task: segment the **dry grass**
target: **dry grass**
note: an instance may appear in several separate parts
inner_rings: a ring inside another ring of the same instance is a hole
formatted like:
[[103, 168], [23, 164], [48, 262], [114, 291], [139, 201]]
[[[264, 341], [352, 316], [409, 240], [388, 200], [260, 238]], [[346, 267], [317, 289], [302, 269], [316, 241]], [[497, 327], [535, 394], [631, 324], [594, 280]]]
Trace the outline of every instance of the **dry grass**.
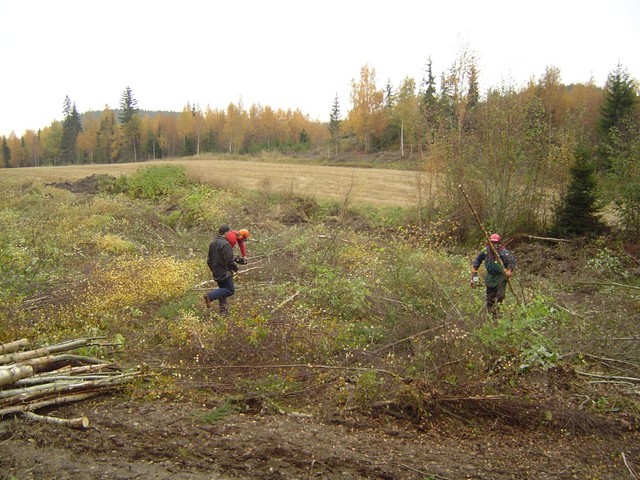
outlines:
[[0, 169], [0, 176], [26, 178], [47, 182], [57, 181], [76, 180], [95, 174], [108, 174], [116, 176], [129, 173], [141, 167], [157, 164], [185, 165], [189, 176], [199, 181], [230, 189], [269, 189], [274, 192], [301, 194], [336, 200], [347, 198], [354, 203], [366, 203], [379, 206], [396, 206], [405, 207], [417, 205], [413, 192], [416, 188], [416, 173], [408, 171], [309, 165], [290, 163], [271, 163], [252, 160], [234, 159], [226, 159], [214, 156], [202, 156], [197, 158], [187, 159], [175, 159], [138, 163], [45, 167], [34, 167], [14, 169]]

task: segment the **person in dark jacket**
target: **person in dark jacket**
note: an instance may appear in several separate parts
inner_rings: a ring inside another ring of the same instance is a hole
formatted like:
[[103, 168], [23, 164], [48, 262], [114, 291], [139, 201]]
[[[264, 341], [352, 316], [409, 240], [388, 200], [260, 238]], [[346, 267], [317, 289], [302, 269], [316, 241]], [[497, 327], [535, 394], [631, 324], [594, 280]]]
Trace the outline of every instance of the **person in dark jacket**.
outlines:
[[225, 236], [231, 229], [226, 225], [221, 225], [218, 230], [218, 234], [209, 246], [207, 258], [207, 264], [212, 272], [214, 279], [219, 287], [210, 291], [204, 297], [207, 307], [210, 308], [213, 301], [218, 299], [220, 315], [228, 315], [227, 298], [231, 296], [235, 293], [235, 289], [233, 279], [234, 273], [239, 270], [233, 258], [232, 246]]
[[507, 281], [512, 275], [516, 265], [516, 260], [510, 251], [500, 244], [501, 236], [495, 233], [490, 236], [491, 242], [498, 254], [499, 258], [496, 258], [490, 245], [488, 243], [476, 257], [472, 264], [472, 287], [476, 286], [478, 282], [478, 269], [483, 261], [487, 272], [485, 277], [486, 291], [486, 304], [488, 312], [493, 316], [497, 316], [497, 309], [500, 303], [502, 303], [505, 297]]

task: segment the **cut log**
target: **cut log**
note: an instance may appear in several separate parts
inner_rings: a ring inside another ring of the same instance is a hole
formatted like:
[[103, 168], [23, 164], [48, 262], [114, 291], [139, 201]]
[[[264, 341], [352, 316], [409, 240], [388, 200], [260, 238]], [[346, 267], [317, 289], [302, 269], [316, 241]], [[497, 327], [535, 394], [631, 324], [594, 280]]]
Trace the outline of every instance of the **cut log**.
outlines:
[[4, 354], [14, 352], [20, 350], [29, 346], [29, 341], [26, 339], [22, 339], [4, 344], [0, 344], [0, 354]]
[[104, 363], [101, 360], [91, 357], [67, 354], [62, 355], [49, 355], [36, 358], [32, 358], [21, 361], [19, 363], [32, 366], [37, 369], [36, 367], [54, 366], [58, 363], [72, 363], [84, 365], [89, 364], [98, 365]]
[[42, 400], [41, 401], [28, 404], [16, 405], [4, 408], [0, 408], [0, 419], [5, 415], [20, 413], [37, 410], [49, 406], [75, 402], [94, 397], [103, 393], [102, 391], [91, 391], [93, 392], [88, 392], [71, 395], [58, 396]]
[[51, 355], [52, 354], [71, 350], [91, 344], [97, 338], [84, 338], [82, 339], [72, 340], [32, 350], [28, 350], [20, 352], [0, 355], [0, 364], [15, 363], [28, 359]]
[[78, 418], [70, 419], [66, 419], [55, 417], [41, 415], [28, 411], [21, 414], [25, 417], [31, 420], [36, 421], [49, 423], [57, 425], [62, 425], [66, 426], [70, 428], [81, 429], [86, 429], [89, 425], [89, 421], [88, 417], [84, 416]]
[[25, 378], [33, 376], [33, 367], [28, 365], [14, 365], [7, 367], [0, 367], [0, 386], [9, 384]]
[[98, 337], [67, 341], [40, 348], [28, 350], [30, 342], [22, 340], [0, 345], [0, 421], [6, 415], [18, 414], [33, 420], [65, 425], [74, 428], [87, 428], [89, 420], [85, 417], [67, 420], [36, 414], [36, 410], [49, 406], [79, 401], [112, 391], [142, 375], [141, 371], [124, 373], [122, 368], [115, 364], [89, 356], [75, 355], [68, 352], [74, 349], [91, 346]]
[[92, 380], [84, 381], [81, 379], [76, 379], [69, 381], [59, 381], [51, 382], [46, 384], [0, 391], [0, 405], [2, 406], [20, 403], [30, 402], [36, 399], [54, 394], [59, 395], [67, 395], [70, 393], [81, 391], [88, 391], [113, 387], [129, 382], [134, 377], [138, 375], [137, 371], [136, 373], [123, 374], [115, 375], [97, 380]]

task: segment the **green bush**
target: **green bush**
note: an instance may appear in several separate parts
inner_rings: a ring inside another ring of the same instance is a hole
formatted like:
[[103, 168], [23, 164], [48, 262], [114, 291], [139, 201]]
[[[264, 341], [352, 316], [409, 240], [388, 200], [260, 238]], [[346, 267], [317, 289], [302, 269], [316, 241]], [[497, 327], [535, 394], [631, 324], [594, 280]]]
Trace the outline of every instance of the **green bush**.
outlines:
[[554, 326], [566, 320], [566, 313], [553, 307], [553, 303], [551, 299], [540, 297], [526, 305], [519, 305], [511, 309], [505, 309], [501, 317], [494, 323], [488, 323], [477, 329], [474, 333], [483, 346], [487, 348], [492, 356], [501, 357], [517, 357], [520, 361], [520, 370], [523, 371], [535, 367], [547, 369], [555, 365], [558, 358], [552, 332]]
[[177, 193], [178, 190], [189, 185], [190, 181], [186, 174], [186, 169], [181, 166], [164, 165], [160, 166], [152, 166], [139, 169], [131, 175], [127, 177], [122, 177], [116, 181], [111, 191], [121, 191], [126, 193], [135, 198], [150, 200], [154, 201], [163, 198], [169, 197]]

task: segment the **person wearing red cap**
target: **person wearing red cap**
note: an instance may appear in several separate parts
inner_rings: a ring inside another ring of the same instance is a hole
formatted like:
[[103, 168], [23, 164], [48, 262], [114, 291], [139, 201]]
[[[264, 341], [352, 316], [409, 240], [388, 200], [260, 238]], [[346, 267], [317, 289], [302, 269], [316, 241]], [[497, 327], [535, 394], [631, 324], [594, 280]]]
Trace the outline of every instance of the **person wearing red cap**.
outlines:
[[[486, 269], [485, 283], [486, 285], [486, 303], [487, 309], [491, 315], [495, 316], [497, 313], [497, 307], [505, 298], [507, 280], [511, 277], [516, 265], [516, 260], [510, 251], [500, 244], [501, 238], [499, 234], [495, 233], [490, 236], [491, 245], [487, 243], [476, 257], [472, 264], [472, 279], [471, 286], [474, 287], [478, 284], [478, 269], [483, 261]], [[494, 249], [499, 254], [497, 259], [494, 253]]]

